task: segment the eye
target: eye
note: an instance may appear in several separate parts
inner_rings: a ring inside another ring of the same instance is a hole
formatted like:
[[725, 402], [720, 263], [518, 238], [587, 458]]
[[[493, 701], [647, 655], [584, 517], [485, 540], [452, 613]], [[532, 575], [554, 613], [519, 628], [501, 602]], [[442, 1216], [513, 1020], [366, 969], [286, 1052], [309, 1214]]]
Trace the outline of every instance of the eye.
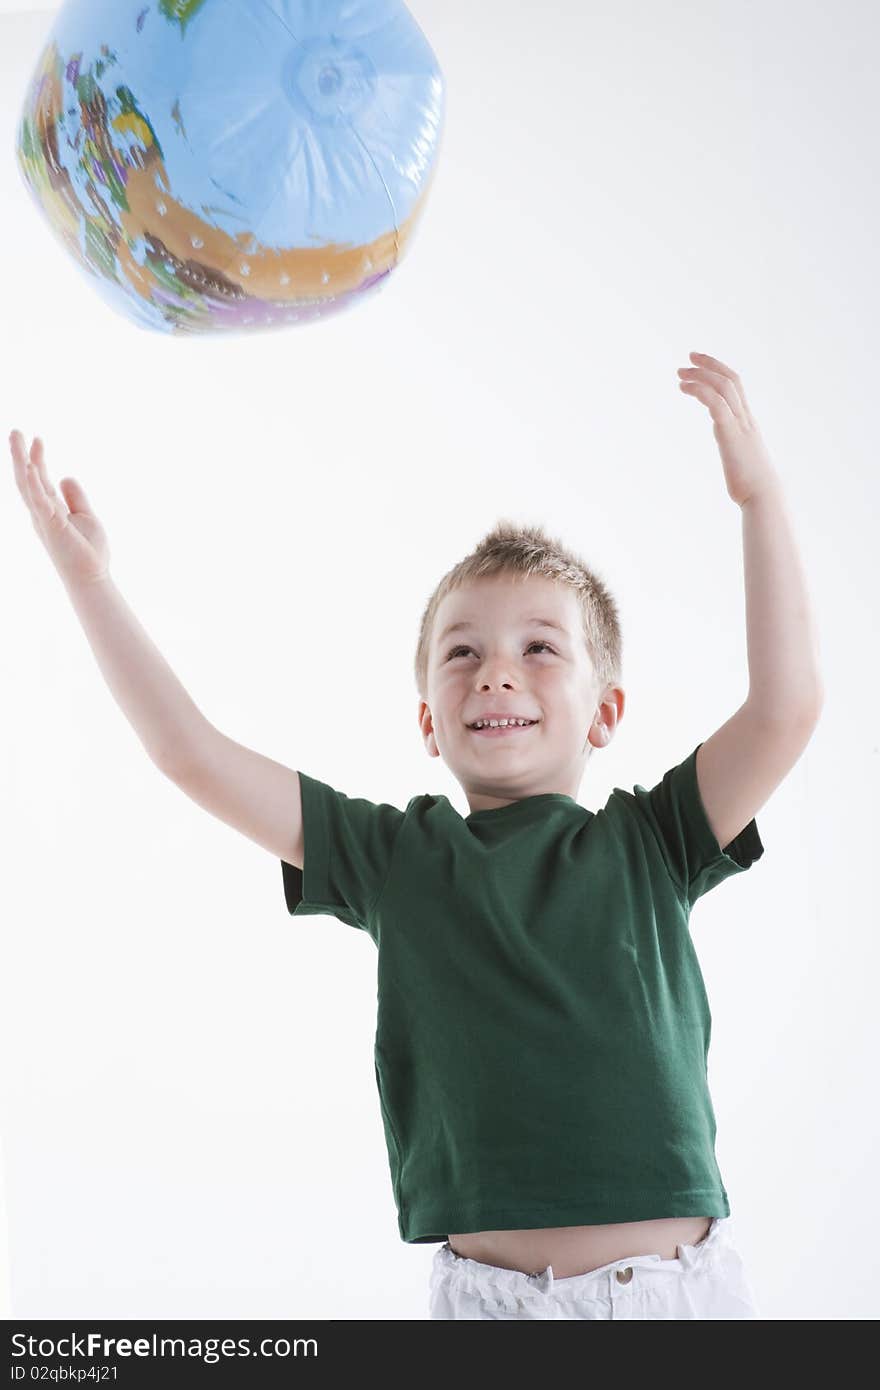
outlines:
[[[549, 644], [541, 639], [535, 639], [529, 645], [528, 650], [535, 646], [543, 647], [552, 652], [555, 650]], [[469, 647], [461, 645], [452, 649], [449, 654], [447, 660], [451, 659], [462, 652], [471, 651]]]

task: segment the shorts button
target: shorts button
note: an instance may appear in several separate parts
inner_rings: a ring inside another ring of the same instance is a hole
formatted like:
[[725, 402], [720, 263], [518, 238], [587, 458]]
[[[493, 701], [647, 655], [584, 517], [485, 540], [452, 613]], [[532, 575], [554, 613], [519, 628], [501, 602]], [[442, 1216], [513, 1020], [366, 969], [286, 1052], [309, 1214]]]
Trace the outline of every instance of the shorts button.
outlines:
[[631, 1266], [626, 1268], [617, 1270], [617, 1279], [619, 1283], [624, 1284], [628, 1283], [632, 1280], [633, 1274], [633, 1270]]

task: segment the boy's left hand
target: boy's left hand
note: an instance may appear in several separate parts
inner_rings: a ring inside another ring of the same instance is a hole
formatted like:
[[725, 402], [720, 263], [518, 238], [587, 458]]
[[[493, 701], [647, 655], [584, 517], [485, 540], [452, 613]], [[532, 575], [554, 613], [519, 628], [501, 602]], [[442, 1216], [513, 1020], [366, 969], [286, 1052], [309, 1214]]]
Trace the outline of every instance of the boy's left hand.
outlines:
[[719, 447], [728, 494], [740, 506], [763, 489], [777, 485], [779, 480], [757, 426], [750, 412], [740, 378], [730, 367], [706, 354], [692, 352], [688, 355], [697, 366], [678, 369], [679, 375], [688, 379], [678, 382], [682, 390], [691, 392], [708, 407], [714, 423], [714, 434]]

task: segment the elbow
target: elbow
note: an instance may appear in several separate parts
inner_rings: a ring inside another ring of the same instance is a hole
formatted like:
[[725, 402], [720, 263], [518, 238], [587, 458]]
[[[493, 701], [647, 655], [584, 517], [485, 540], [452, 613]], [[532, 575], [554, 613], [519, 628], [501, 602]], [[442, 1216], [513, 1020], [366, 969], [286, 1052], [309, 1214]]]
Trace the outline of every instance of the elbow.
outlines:
[[824, 687], [820, 682], [808, 706], [808, 720], [814, 725], [818, 724], [824, 707], [825, 697]]
[[182, 774], [181, 762], [179, 757], [174, 757], [164, 752], [158, 752], [154, 753], [147, 750], [153, 764], [163, 776], [174, 782], [178, 782]]
[[819, 692], [816, 696], [805, 702], [798, 705], [793, 714], [793, 721], [807, 733], [811, 733], [819, 723], [824, 705], [824, 693]]
[[795, 725], [806, 730], [818, 724], [824, 705], [824, 688], [819, 684], [806, 689], [802, 687], [795, 692], [790, 691], [786, 694], [774, 693], [772, 689], [762, 691], [760, 695], [750, 688], [746, 703], [762, 710], [765, 723], [781, 728], [790, 728]]

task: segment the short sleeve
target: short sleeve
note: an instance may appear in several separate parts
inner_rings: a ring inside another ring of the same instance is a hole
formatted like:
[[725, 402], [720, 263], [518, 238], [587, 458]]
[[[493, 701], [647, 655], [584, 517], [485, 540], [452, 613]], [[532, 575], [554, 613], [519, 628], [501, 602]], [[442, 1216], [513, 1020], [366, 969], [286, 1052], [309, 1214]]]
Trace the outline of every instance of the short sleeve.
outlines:
[[290, 915], [322, 914], [335, 916], [344, 923], [365, 930], [376, 940], [372, 911], [380, 896], [389, 871], [397, 838], [406, 814], [392, 805], [351, 797], [300, 771], [304, 850], [303, 870], [281, 859], [285, 901]]
[[701, 896], [732, 875], [746, 870], [765, 853], [754, 818], [725, 848], [720, 846], [709, 822], [699, 791], [696, 768], [698, 745], [685, 760], [668, 771], [657, 785], [648, 790], [638, 784], [634, 788], [636, 804], [659, 842], [670, 874], [691, 906]]

